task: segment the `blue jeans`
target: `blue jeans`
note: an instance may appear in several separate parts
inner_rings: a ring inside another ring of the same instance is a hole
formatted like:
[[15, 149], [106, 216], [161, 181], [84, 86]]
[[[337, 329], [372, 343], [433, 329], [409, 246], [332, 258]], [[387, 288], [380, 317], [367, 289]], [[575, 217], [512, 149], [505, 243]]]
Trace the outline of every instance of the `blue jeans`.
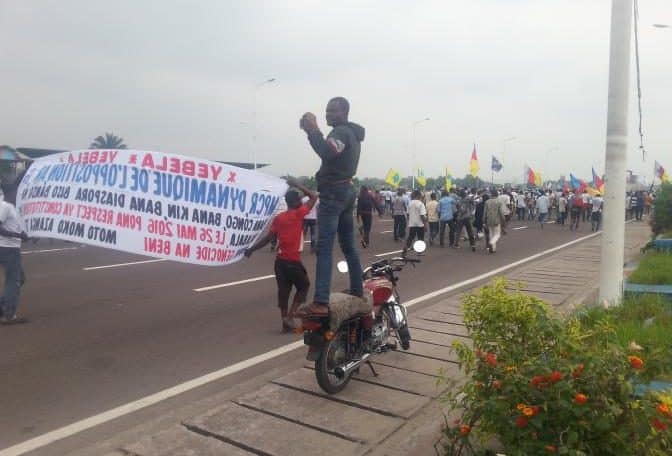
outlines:
[[314, 302], [328, 305], [331, 285], [333, 256], [332, 255], [334, 240], [337, 234], [341, 249], [348, 264], [350, 284], [350, 293], [359, 296], [363, 296], [362, 269], [355, 245], [354, 219], [353, 214], [356, 192], [352, 184], [344, 183], [345, 184], [326, 185], [320, 188], [320, 204], [318, 208], [317, 220], [318, 230], [317, 258]]
[[0, 263], [5, 269], [5, 279], [4, 292], [0, 302], [0, 309], [4, 318], [11, 319], [16, 315], [16, 310], [18, 306], [20, 287], [23, 280], [23, 275], [21, 263], [21, 255], [20, 248], [0, 247]]

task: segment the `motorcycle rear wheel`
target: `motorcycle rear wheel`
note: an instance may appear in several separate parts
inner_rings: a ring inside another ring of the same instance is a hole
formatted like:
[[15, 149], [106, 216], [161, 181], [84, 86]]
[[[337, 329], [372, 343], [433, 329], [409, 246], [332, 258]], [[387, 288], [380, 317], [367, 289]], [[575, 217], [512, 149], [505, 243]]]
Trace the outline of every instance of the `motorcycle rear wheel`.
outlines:
[[401, 346], [403, 350], [408, 350], [410, 347], [410, 342], [411, 338], [410, 331], [407, 325], [404, 325], [397, 330], [397, 333]]
[[327, 394], [336, 394], [343, 390], [349, 382], [352, 374], [348, 374], [343, 378], [338, 378], [334, 372], [335, 367], [342, 365], [347, 363], [346, 342], [346, 335], [344, 331], [339, 331], [332, 340], [325, 344], [319, 357], [315, 362], [315, 373], [318, 384]]

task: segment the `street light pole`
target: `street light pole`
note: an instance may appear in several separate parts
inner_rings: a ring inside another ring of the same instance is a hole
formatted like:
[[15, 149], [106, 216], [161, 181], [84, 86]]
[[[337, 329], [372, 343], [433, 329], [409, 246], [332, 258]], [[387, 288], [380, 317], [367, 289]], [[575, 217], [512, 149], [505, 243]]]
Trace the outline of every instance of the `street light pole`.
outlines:
[[421, 123], [425, 121], [429, 121], [431, 119], [428, 117], [421, 119], [412, 123], [412, 142], [411, 146], [412, 160], [412, 186], [411, 190], [414, 190], [415, 188], [416, 158], [415, 145], [415, 136], [416, 126]]
[[623, 287], [624, 238], [625, 232], [624, 217], [625, 209], [626, 175], [628, 108], [631, 33], [633, 10], [633, 0], [612, 0], [612, 7], [610, 41], [610, 59], [605, 166], [605, 188], [607, 189], [604, 202], [603, 219], [604, 228], [601, 240], [600, 289], [599, 297], [601, 302], [606, 301], [609, 305], [620, 304], [622, 297]]
[[268, 84], [270, 84], [277, 80], [275, 78], [270, 78], [255, 85], [253, 96], [253, 103], [252, 136], [252, 141], [253, 169], [256, 170], [257, 168], [257, 155], [256, 146], [257, 124], [257, 94], [259, 89]]

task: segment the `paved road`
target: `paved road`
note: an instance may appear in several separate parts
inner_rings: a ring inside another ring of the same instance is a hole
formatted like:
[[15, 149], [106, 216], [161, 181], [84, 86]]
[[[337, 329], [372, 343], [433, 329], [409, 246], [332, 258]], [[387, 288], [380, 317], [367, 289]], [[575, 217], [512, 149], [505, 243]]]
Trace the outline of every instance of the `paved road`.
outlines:
[[[0, 385], [0, 448], [4, 448], [65, 425], [264, 352], [294, 340], [298, 336], [281, 334], [275, 299], [275, 283], [272, 277], [197, 293], [195, 289], [272, 275], [273, 254], [266, 250], [257, 252], [252, 259], [224, 268], [197, 267], [164, 261], [147, 262], [147, 258], [101, 249], [44, 240], [38, 244], [25, 246], [24, 263], [28, 278], [22, 299], [21, 313], [30, 319], [30, 324], [0, 328]], [[513, 222], [496, 255], [488, 255], [483, 250], [473, 253], [463, 244], [462, 250], [431, 248], [417, 269], [406, 268], [400, 286], [403, 299], [410, 299], [488, 271], [587, 234], [586, 226], [577, 234], [555, 225], [547, 225], [543, 232], [538, 225]], [[390, 219], [375, 220], [371, 248], [361, 252], [365, 262], [401, 248], [392, 240]], [[304, 261], [312, 278], [314, 270], [314, 258], [306, 252]], [[345, 276], [335, 280], [334, 287], [345, 287]]]

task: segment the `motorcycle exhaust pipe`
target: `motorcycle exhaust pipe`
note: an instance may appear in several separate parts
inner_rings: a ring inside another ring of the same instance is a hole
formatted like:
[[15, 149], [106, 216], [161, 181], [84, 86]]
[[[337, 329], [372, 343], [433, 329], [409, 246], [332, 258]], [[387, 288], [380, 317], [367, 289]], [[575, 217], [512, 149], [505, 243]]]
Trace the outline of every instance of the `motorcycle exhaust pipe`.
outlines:
[[343, 379], [347, 377], [371, 356], [371, 354], [367, 353], [362, 356], [360, 360], [352, 361], [342, 366], [339, 366], [334, 369], [334, 373], [339, 379]]

